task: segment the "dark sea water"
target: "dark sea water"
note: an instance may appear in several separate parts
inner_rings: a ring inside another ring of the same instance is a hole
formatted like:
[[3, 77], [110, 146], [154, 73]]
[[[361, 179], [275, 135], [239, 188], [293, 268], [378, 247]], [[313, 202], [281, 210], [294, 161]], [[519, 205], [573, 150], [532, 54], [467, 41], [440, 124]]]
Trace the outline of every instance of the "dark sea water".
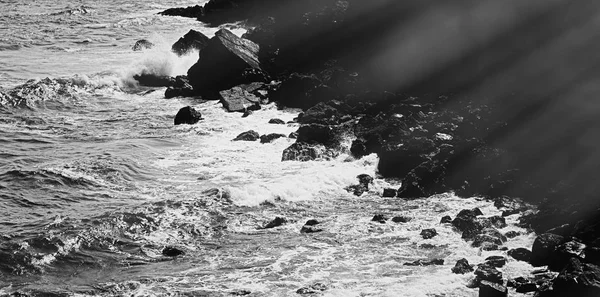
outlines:
[[[262, 134], [294, 132], [298, 126], [266, 124], [271, 117], [290, 121], [299, 111], [278, 110], [273, 104], [247, 118], [225, 112], [218, 102], [203, 102], [197, 99], [163, 99], [164, 89], [139, 88], [131, 76], [144, 70], [163, 75], [183, 75], [197, 59], [197, 52], [181, 58], [169, 52], [171, 44], [193, 27], [210, 36], [217, 30], [190, 19], [156, 15], [166, 8], [199, 4], [195, 1], [103, 0], [99, 1], [1, 0], [0, 5], [0, 295], [23, 293], [35, 296], [228, 296], [232, 294], [255, 296], [295, 296], [298, 289], [320, 283], [328, 289], [317, 294], [321, 296], [477, 296], [477, 291], [464, 287], [471, 276], [449, 273], [457, 260], [464, 257], [474, 264], [503, 251], [487, 252], [470, 246], [448, 225], [439, 224], [441, 216], [454, 216], [463, 208], [479, 207], [489, 216], [501, 213], [489, 202], [476, 198], [459, 198], [451, 194], [409, 201], [379, 197], [384, 187], [399, 186], [397, 181], [376, 179], [370, 191], [357, 198], [342, 188], [357, 183], [356, 176], [363, 173], [375, 175], [378, 160], [375, 154], [356, 161], [344, 153], [337, 160], [305, 162], [281, 162], [281, 152], [295, 140], [281, 138], [270, 144], [231, 141], [237, 134], [252, 129]], [[200, 110], [205, 119], [196, 125], [173, 126], [173, 118], [178, 109], [189, 104]], [[414, 220], [404, 224], [370, 222], [376, 213], [410, 216]], [[531, 268], [528, 264], [511, 260], [503, 270], [506, 276], [524, 276]], [[405, 262], [434, 258], [445, 258], [445, 265], [428, 267], [404, 267]], [[309, 219], [322, 220], [323, 233], [300, 234], [301, 226]], [[509, 241], [507, 247], [530, 247], [534, 235], [525, 234]], [[131, 51], [136, 40], [146, 38], [158, 46], [141, 52]], [[259, 229], [277, 216], [285, 217], [289, 223], [273, 229]], [[166, 246], [184, 250], [187, 254], [173, 258], [161, 254]], [[419, 234], [424, 228], [436, 228], [439, 235], [426, 241]], [[515, 226], [517, 216], [508, 216], [509, 226], [501, 231], [525, 231]]]

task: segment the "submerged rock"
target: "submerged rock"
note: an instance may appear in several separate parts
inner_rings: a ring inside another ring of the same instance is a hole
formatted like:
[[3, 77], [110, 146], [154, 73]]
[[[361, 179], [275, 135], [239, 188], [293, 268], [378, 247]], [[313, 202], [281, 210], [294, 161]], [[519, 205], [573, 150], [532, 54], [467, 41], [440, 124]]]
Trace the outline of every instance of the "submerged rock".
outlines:
[[433, 229], [425, 229], [421, 231], [420, 235], [421, 235], [423, 239], [430, 239], [436, 236], [437, 235], [437, 231], [436, 230], [432, 228]]
[[260, 81], [265, 82], [267, 77], [261, 76], [262, 69], [258, 57], [259, 46], [253, 42], [245, 39], [240, 38], [226, 29], [221, 29], [215, 33], [215, 37], [211, 38], [207, 45], [200, 53], [198, 62], [191, 67], [187, 73], [191, 84], [195, 91], [207, 99], [218, 98], [218, 92], [224, 90], [243, 84]]
[[268, 123], [271, 124], [285, 124], [285, 121], [281, 120], [282, 119], [272, 118], [274, 119], [270, 119]]
[[453, 273], [458, 274], [463, 274], [471, 272], [474, 270], [472, 266], [468, 263], [467, 259], [463, 258], [459, 260], [458, 260], [455, 265], [451, 270]]
[[163, 255], [170, 257], [175, 257], [180, 255], [184, 255], [185, 253], [184, 251], [178, 248], [174, 247], [165, 247], [162, 252]]
[[412, 262], [408, 262], [403, 264], [403, 265], [408, 266], [422, 266], [439, 265], [443, 265], [445, 260], [436, 258], [435, 259], [427, 260], [420, 259]]
[[202, 117], [201, 113], [192, 107], [191, 106], [187, 106], [182, 108], [178, 111], [178, 112], [175, 117], [174, 122], [175, 125], [186, 124], [194, 124], [198, 122], [198, 121], [202, 119]]
[[381, 223], [385, 223], [387, 221], [387, 217], [382, 214], [377, 214], [370, 220], [373, 221]]
[[136, 41], [136, 42], [132, 48], [133, 51], [140, 51], [144, 49], [150, 49], [155, 46], [154, 45], [153, 43], [145, 39], [143, 39]]
[[312, 285], [309, 285], [311, 286], [301, 288], [296, 291], [297, 294], [313, 294], [327, 290], [327, 288], [324, 284], [320, 283], [316, 283]]
[[317, 226], [321, 223], [320, 222], [314, 219], [312, 219], [307, 221], [300, 231], [302, 233], [314, 233], [323, 231], [323, 229]]
[[261, 228], [264, 229], [268, 229], [277, 227], [287, 223], [287, 220], [284, 218], [280, 217], [276, 217], [275, 219], [271, 221], [263, 227]]
[[448, 223], [452, 223], [452, 218], [449, 216], [445, 216], [441, 218], [440, 223], [443, 224]]
[[260, 136], [259, 136], [258, 132], [257, 132], [253, 130], [249, 130], [238, 135], [237, 137], [232, 140], [235, 141], [254, 141], [258, 140]]
[[201, 50], [207, 46], [210, 39], [202, 33], [192, 29], [177, 41], [173, 44], [171, 50], [179, 56], [184, 55], [193, 50]]
[[403, 216], [396, 216], [391, 219], [393, 223], [406, 223], [412, 220], [412, 218]]
[[276, 133], [272, 133], [270, 134], [262, 135], [260, 138], [260, 142], [263, 143], [269, 143], [279, 138], [284, 138], [287, 136], [284, 134]]
[[319, 159], [329, 159], [333, 158], [339, 154], [332, 150], [327, 148], [321, 144], [310, 144], [302, 142], [296, 142], [284, 150], [282, 156], [282, 161], [309, 161]]

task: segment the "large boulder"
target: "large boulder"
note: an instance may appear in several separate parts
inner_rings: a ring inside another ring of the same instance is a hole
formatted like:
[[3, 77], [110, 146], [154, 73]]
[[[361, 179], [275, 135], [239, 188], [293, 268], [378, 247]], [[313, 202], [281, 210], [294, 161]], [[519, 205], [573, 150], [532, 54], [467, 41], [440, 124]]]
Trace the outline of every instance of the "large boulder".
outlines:
[[176, 42], [172, 46], [172, 51], [178, 55], [181, 56], [186, 54], [192, 50], [196, 50], [200, 51], [207, 46], [210, 39], [202, 33], [192, 29], [182, 37]]
[[202, 119], [202, 117], [201, 113], [192, 107], [191, 106], [187, 106], [182, 108], [178, 111], [178, 112], [175, 117], [174, 122], [175, 125], [186, 124], [194, 124], [198, 122], [198, 121]]
[[322, 101], [326, 101], [333, 98], [333, 95], [330, 89], [326, 86], [314, 75], [307, 75], [296, 73], [292, 73], [287, 79], [282, 82], [278, 90], [272, 94], [271, 99], [287, 107], [301, 108], [306, 110]]
[[226, 90], [238, 85], [259, 81], [268, 81], [262, 70], [258, 57], [259, 46], [251, 41], [244, 39], [238, 37], [227, 29], [221, 29], [215, 33], [215, 36], [209, 40], [208, 45], [200, 52], [198, 62], [191, 67], [188, 71], [188, 76], [191, 84], [195, 91], [207, 99], [219, 99], [218, 91]]
[[580, 262], [582, 261], [576, 258], [572, 258], [554, 281], [553, 284], [553, 291], [551, 296], [600, 296], [600, 267], [596, 265]]
[[556, 255], [556, 248], [564, 242], [564, 238], [559, 235], [549, 233], [545, 233], [538, 236], [535, 240], [532, 247], [532, 252], [530, 260], [530, 264], [534, 266], [540, 266], [547, 265], [553, 262]]

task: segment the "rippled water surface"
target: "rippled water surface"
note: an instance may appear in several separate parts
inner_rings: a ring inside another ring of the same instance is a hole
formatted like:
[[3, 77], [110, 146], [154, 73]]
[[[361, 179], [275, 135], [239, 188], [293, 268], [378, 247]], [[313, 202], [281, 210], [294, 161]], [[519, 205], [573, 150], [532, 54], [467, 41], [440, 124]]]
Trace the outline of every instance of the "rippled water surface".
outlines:
[[[169, 52], [170, 45], [192, 27], [211, 35], [215, 30], [191, 19], [159, 16], [155, 13], [170, 7], [196, 5], [196, 1], [18, 1], [0, 1], [0, 234], [0, 295], [18, 292], [42, 296], [120, 295], [255, 296], [294, 296], [299, 288], [312, 286], [320, 296], [477, 296], [477, 291], [464, 287], [471, 276], [450, 274], [450, 268], [463, 256], [473, 264], [504, 251], [486, 252], [470, 246], [447, 224], [438, 223], [445, 214], [453, 217], [463, 208], [480, 207], [487, 217], [501, 213], [489, 202], [475, 198], [459, 198], [449, 194], [409, 201], [380, 197], [384, 187], [399, 187], [397, 181], [376, 178], [369, 192], [357, 197], [345, 191], [344, 187], [357, 183], [356, 175], [365, 173], [376, 176], [377, 157], [373, 155], [356, 160], [343, 153], [336, 161], [281, 162], [281, 152], [295, 140], [283, 137], [271, 143], [232, 141], [239, 133], [252, 129], [260, 134], [295, 132], [298, 124], [276, 125], [267, 123], [273, 117], [289, 122], [299, 113], [270, 105], [246, 118], [224, 111], [219, 103], [197, 99], [163, 99], [164, 89], [150, 89], [137, 86], [131, 76], [144, 70], [163, 75], [183, 74], [197, 60], [197, 52], [180, 58]], [[173, 126], [173, 116], [185, 105], [193, 105], [205, 118], [196, 125]], [[511, 259], [503, 270], [506, 275], [521, 276], [531, 267]], [[380, 223], [370, 221], [374, 214], [412, 217], [409, 223]], [[405, 262], [443, 257], [445, 265], [422, 267], [403, 266]], [[131, 51], [135, 41], [146, 37], [158, 46], [142, 52]], [[509, 248], [531, 246], [532, 236], [525, 234], [507, 242]], [[299, 233], [308, 219], [321, 221], [319, 233]], [[284, 217], [288, 223], [270, 230], [261, 228], [276, 217]], [[162, 254], [164, 247], [176, 247], [186, 254], [171, 258]], [[436, 228], [439, 235], [426, 241], [419, 234], [424, 228]], [[516, 216], [509, 216], [509, 226], [501, 231], [515, 230]]]

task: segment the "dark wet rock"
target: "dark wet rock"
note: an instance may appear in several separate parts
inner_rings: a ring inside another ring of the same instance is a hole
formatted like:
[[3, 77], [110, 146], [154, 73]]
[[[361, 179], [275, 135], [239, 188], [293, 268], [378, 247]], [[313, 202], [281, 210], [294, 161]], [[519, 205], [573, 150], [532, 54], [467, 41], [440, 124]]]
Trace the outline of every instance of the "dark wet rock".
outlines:
[[361, 196], [363, 193], [368, 191], [368, 187], [365, 186], [361, 184], [357, 184], [359, 185], [351, 185], [345, 188], [345, 190], [349, 192], [354, 194], [356, 196]]
[[282, 119], [272, 118], [274, 119], [270, 119], [268, 123], [271, 124], [285, 124], [285, 121], [281, 120]]
[[437, 231], [435, 229], [431, 228], [432, 229], [425, 229], [421, 231], [420, 235], [421, 235], [423, 239], [430, 239], [436, 236], [437, 235]]
[[163, 255], [170, 257], [175, 257], [181, 255], [185, 255], [185, 252], [182, 250], [178, 248], [174, 247], [165, 247], [162, 252]]
[[383, 190], [382, 197], [389, 198], [394, 197], [398, 194], [397, 193], [396, 189], [388, 188], [386, 188]]
[[374, 215], [374, 216], [371, 221], [373, 221], [381, 223], [385, 223], [386, 222], [388, 218], [382, 214], [378, 214]]
[[192, 29], [182, 37], [176, 42], [172, 46], [172, 51], [180, 56], [184, 55], [193, 50], [199, 51], [206, 47], [210, 39], [202, 33]]
[[512, 287], [516, 289], [517, 293], [527, 293], [537, 291], [537, 287], [535, 283], [534, 283], [529, 280], [522, 277], [516, 277], [518, 278], [508, 280], [507, 285], [508, 287]]
[[552, 285], [553, 289], [552, 296], [600, 296], [600, 267], [596, 265], [587, 263], [582, 263], [582, 261], [576, 258], [571, 258], [567, 264], [554, 281]]
[[503, 267], [506, 263], [506, 258], [502, 256], [490, 256], [485, 259], [485, 263], [489, 264], [495, 267], [499, 268]]
[[177, 16], [195, 18], [201, 17], [204, 12], [204, 10], [202, 6], [196, 5], [195, 6], [191, 6], [183, 8], [170, 8], [161, 12], [159, 12], [160, 15], [171, 16]]
[[298, 122], [302, 124], [312, 124], [335, 125], [340, 124], [343, 120], [344, 113], [338, 109], [343, 109], [347, 110], [351, 107], [342, 106], [341, 107], [342, 103], [335, 101], [328, 101], [326, 102], [320, 102], [306, 110], [303, 114], [303, 117], [299, 118]]
[[505, 241], [506, 243], [507, 238], [497, 230], [493, 228], [483, 228], [480, 233], [475, 236], [472, 245], [474, 247], [481, 247], [485, 250], [497, 250]]
[[335, 143], [338, 137], [337, 132], [333, 127], [327, 125], [313, 124], [303, 125], [297, 130], [298, 134], [297, 139], [298, 142], [304, 142], [313, 144], [318, 144], [331, 145]]
[[285, 138], [286, 136], [285, 134], [273, 133], [269, 134], [263, 135], [260, 137], [260, 142], [263, 143], [269, 143], [279, 138]]
[[373, 177], [367, 174], [359, 174], [357, 177], [358, 181], [359, 179], [359, 184], [363, 185], [367, 187], [373, 182]]
[[581, 260], [586, 258], [585, 249], [586, 251], [586, 245], [582, 243], [575, 240], [571, 240], [557, 246], [551, 261], [548, 265], [548, 268], [554, 271], [559, 271], [568, 263], [571, 258], [576, 258]]
[[445, 223], [452, 223], [453, 220], [452, 219], [450, 216], [445, 216], [441, 218], [440, 223], [444, 224]]
[[254, 141], [258, 140], [260, 136], [259, 136], [258, 132], [257, 132], [253, 130], [249, 130], [238, 135], [233, 141]]
[[146, 73], [137, 74], [132, 77], [142, 86], [155, 87], [170, 87], [175, 84], [175, 80], [173, 77], [167, 76], [158, 75]]
[[219, 92], [220, 98], [220, 102], [224, 105], [222, 106], [230, 112], [245, 112], [248, 110], [257, 110], [261, 109], [260, 104], [260, 98], [257, 97], [249, 92], [245, 90], [243, 86], [237, 86], [230, 89], [221, 91]]
[[170, 99], [168, 98], [181, 97], [189, 97], [194, 95], [194, 91], [192, 87], [189, 83], [187, 76], [177, 76], [174, 83], [172, 87], [167, 88], [165, 92], [165, 98]]
[[555, 251], [558, 246], [564, 242], [564, 238], [559, 235], [549, 233], [545, 233], [538, 236], [535, 240], [532, 247], [532, 251], [530, 263], [534, 266], [542, 266], [550, 264], [554, 259]]
[[247, 110], [243, 113], [242, 118], [245, 118], [251, 115], [252, 113], [253, 115], [253, 111], [251, 110]]
[[475, 270], [475, 274], [478, 280], [483, 281], [488, 281], [496, 283], [501, 283], [502, 281], [502, 273], [496, 269], [493, 265], [486, 263], [482, 264], [479, 264], [477, 269]]
[[458, 274], [464, 274], [472, 272], [474, 270], [472, 266], [468, 263], [467, 259], [463, 258], [459, 260], [458, 260], [455, 265], [451, 270], [453, 273]]
[[462, 209], [452, 221], [452, 225], [462, 233], [462, 239], [472, 239], [484, 228], [482, 224], [477, 220], [477, 216], [482, 214], [478, 208], [473, 209]]
[[323, 229], [318, 226], [320, 223], [320, 222], [314, 219], [312, 219], [307, 221], [300, 231], [302, 233], [315, 233], [323, 231]]
[[293, 139], [297, 139], [298, 135], [298, 133], [296, 132], [291, 132], [288, 137]]
[[243, 296], [250, 295], [252, 292], [248, 290], [239, 290], [232, 292], [231, 295], [238, 296]]
[[508, 295], [508, 291], [506, 287], [504, 285], [490, 281], [482, 280], [479, 285], [479, 297], [507, 297]]
[[312, 285], [309, 285], [311, 286], [301, 288], [296, 291], [297, 294], [314, 294], [327, 290], [327, 286], [321, 283], [316, 283]]
[[412, 262], [408, 262], [403, 264], [403, 265], [408, 266], [424, 266], [439, 265], [443, 265], [445, 260], [436, 258], [435, 259], [427, 260], [420, 259]]
[[132, 48], [133, 51], [140, 51], [144, 49], [150, 49], [155, 46], [154, 45], [153, 43], [145, 39], [143, 39], [136, 41], [136, 42]]
[[178, 111], [178, 112], [175, 117], [174, 122], [175, 125], [186, 124], [194, 124], [198, 122], [198, 121], [202, 119], [202, 117], [201, 113], [192, 107], [191, 106], [187, 106], [182, 108]]
[[433, 244], [428, 243], [424, 243], [424, 244], [419, 245], [419, 248], [424, 249], [429, 249], [429, 250], [437, 248], [437, 246]]
[[514, 238], [522, 234], [519, 233], [521, 232], [513, 231], [509, 231], [504, 235], [508, 238]]
[[284, 150], [282, 156], [282, 161], [309, 161], [319, 159], [330, 159], [338, 155], [338, 153], [327, 148], [321, 144], [310, 144], [302, 142], [296, 142], [289, 147]]
[[193, 89], [207, 99], [219, 99], [218, 92], [223, 90], [227, 90], [235, 86], [257, 82], [263, 82], [268, 81], [264, 78], [260, 78], [261, 69], [261, 65], [258, 59], [258, 54], [259, 46], [252, 42], [238, 37], [226, 29], [221, 29], [215, 33], [215, 37], [211, 38], [207, 45], [200, 53], [198, 62], [189, 69], [187, 74]]
[[508, 255], [513, 258], [520, 261], [529, 262], [531, 258], [531, 251], [525, 248], [515, 248], [517, 249], [512, 249], [507, 252]]
[[323, 90], [321, 89], [323, 86], [321, 81], [314, 75], [305, 75], [297, 73], [292, 73], [287, 79], [282, 82], [278, 90], [271, 95], [271, 99], [285, 106], [289, 107], [307, 109], [317, 104], [318, 102], [324, 100], [320, 96]]
[[494, 206], [499, 209], [503, 210], [502, 215], [504, 217], [510, 215], [519, 213], [527, 210], [528, 208], [527, 204], [523, 200], [519, 198], [514, 198], [505, 196], [502, 196], [494, 198]]
[[276, 217], [275, 219], [271, 221], [263, 227], [261, 228], [264, 229], [268, 229], [277, 227], [287, 223], [287, 220], [284, 218], [280, 217]]
[[507, 225], [504, 217], [498, 216], [492, 216], [494, 217], [484, 218], [480, 218], [479, 220], [485, 228], [486, 227], [491, 227], [500, 228], [505, 228]]
[[391, 219], [393, 223], [406, 223], [412, 220], [412, 218], [403, 216], [396, 216]]

